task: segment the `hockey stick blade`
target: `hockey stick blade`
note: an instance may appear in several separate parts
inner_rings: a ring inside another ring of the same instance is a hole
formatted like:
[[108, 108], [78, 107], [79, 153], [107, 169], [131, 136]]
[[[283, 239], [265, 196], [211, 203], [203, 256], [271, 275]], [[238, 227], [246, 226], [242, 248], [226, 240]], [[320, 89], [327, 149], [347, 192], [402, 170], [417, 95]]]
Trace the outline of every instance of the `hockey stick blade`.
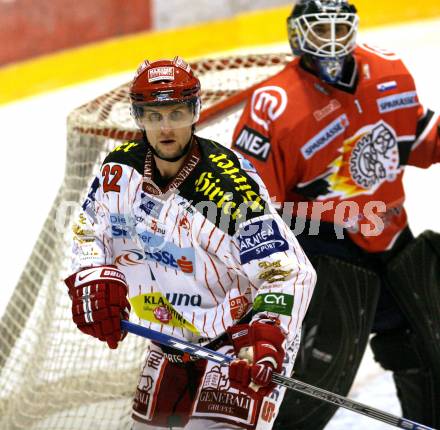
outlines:
[[[434, 430], [436, 429], [388, 413], [336, 394], [280, 374], [274, 373], [272, 378], [273, 382], [309, 396], [369, 417], [396, 427], [409, 430]], [[121, 323], [121, 328], [126, 331], [189, 354], [200, 358], [209, 360], [226, 365], [234, 359], [231, 357], [201, 346], [199, 346], [163, 333], [158, 332], [136, 324], [123, 320]]]

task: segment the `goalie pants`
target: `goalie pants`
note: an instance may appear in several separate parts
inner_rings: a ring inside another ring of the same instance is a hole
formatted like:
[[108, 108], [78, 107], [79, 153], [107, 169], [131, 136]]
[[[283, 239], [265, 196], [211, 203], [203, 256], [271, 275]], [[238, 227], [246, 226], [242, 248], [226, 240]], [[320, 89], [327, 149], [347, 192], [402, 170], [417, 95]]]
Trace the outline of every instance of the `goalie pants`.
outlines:
[[[354, 379], [371, 333], [371, 346], [376, 360], [386, 369], [392, 371], [403, 414], [407, 418], [429, 426], [439, 426], [440, 422], [440, 286], [440, 236], [432, 232], [426, 232], [415, 240], [407, 229], [396, 243], [392, 251], [375, 255], [367, 255], [348, 240], [332, 241], [314, 237], [298, 238], [318, 273], [318, 280], [312, 300], [303, 325], [303, 337], [295, 368], [295, 378], [319, 387], [346, 396]], [[288, 390], [274, 426], [275, 430], [298, 430], [323, 429], [336, 411], [336, 407]]]

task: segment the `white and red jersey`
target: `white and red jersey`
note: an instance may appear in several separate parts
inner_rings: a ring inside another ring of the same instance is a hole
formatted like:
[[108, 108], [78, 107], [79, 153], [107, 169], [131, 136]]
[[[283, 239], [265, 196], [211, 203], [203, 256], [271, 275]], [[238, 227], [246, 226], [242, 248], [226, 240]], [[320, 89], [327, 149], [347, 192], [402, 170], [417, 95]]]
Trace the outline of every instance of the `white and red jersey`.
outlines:
[[74, 271], [90, 266], [114, 264], [125, 274], [129, 288], [130, 303], [141, 324], [195, 342], [206, 342], [222, 334], [252, 310], [254, 319], [277, 319], [289, 340], [293, 340], [298, 333], [315, 285], [315, 272], [291, 231], [282, 220], [269, 202], [266, 189], [250, 163], [230, 150], [214, 142], [196, 137], [183, 167], [168, 185], [161, 189], [154, 183], [155, 176], [154, 157], [145, 142], [127, 142], [114, 149], [107, 157], [94, 181], [74, 228]]
[[352, 240], [359, 246], [369, 252], [379, 252], [390, 249], [408, 223], [403, 205], [405, 196], [402, 181], [405, 165], [425, 167], [440, 161], [439, 118], [430, 111], [425, 111], [419, 102], [413, 79], [401, 61], [395, 54], [360, 44], [353, 52], [354, 60], [345, 79], [334, 86], [326, 84], [304, 67], [302, 60], [296, 59], [287, 65], [281, 72], [262, 83], [254, 92], [245, 109], [235, 130], [233, 147], [251, 160], [267, 187], [270, 195], [282, 203], [293, 202], [293, 214], [310, 219], [317, 219], [346, 227]]

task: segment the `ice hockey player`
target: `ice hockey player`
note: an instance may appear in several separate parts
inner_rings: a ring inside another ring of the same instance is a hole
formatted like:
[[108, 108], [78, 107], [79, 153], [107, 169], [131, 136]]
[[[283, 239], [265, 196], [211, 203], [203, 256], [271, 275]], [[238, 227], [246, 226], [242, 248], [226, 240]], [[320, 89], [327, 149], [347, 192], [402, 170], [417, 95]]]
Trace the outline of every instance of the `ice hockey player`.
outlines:
[[[283, 204], [282, 213], [317, 270], [318, 284], [303, 327], [304, 338], [295, 366], [295, 376], [316, 386], [347, 395], [372, 332], [371, 346], [377, 361], [392, 373], [404, 416], [431, 426], [440, 426], [440, 314], [437, 309], [440, 298], [440, 236], [430, 231], [415, 239], [408, 226], [404, 205], [403, 175], [406, 164], [425, 168], [440, 161], [439, 118], [420, 104], [412, 77], [396, 54], [364, 44], [356, 44], [358, 16], [355, 6], [346, 1], [306, 0], [297, 3], [287, 21], [290, 45], [296, 58], [279, 73], [265, 81], [253, 92], [235, 129], [233, 148], [249, 158], [266, 184], [270, 195]], [[323, 429], [337, 408], [292, 392], [287, 393], [274, 429]]]
[[228, 368], [150, 343], [133, 404], [134, 429], [178, 428], [193, 429], [271, 429], [285, 391], [271, 382], [272, 371], [290, 374], [298, 347], [302, 322], [315, 285], [315, 272], [293, 234], [270, 203], [265, 187], [249, 162], [216, 142], [196, 136], [194, 130], [201, 108], [200, 83], [186, 62], [177, 56], [174, 60], [146, 61], [139, 68], [130, 89], [133, 116], [143, 135], [143, 139], [121, 144], [107, 156], [85, 202], [75, 228], [73, 264], [75, 273], [66, 280], [72, 301], [73, 320], [81, 331], [108, 343], [109, 348], [116, 348], [125, 335], [120, 329], [120, 318], [128, 319], [131, 307], [142, 324], [165, 333], [239, 357]]

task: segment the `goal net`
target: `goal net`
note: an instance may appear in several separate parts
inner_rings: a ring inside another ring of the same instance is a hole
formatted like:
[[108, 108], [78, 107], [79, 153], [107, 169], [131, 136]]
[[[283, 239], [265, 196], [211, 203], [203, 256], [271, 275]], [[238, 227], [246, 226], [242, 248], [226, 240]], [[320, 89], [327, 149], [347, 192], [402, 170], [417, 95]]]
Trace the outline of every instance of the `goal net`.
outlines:
[[[70, 223], [76, 209], [85, 197], [92, 177], [96, 174], [106, 154], [122, 141], [138, 137], [138, 133], [129, 113], [128, 83], [74, 110], [68, 117], [67, 157], [64, 180], [28, 261], [0, 322], [0, 428], [5, 430], [26, 429], [56, 430], [61, 429], [127, 430], [131, 428], [130, 412], [132, 399], [136, 386], [146, 341], [129, 334], [117, 350], [111, 350], [103, 343], [81, 333], [72, 322], [67, 289], [62, 281], [69, 273], [71, 245], [70, 240]], [[242, 104], [254, 85], [282, 69], [292, 58], [290, 54], [263, 54], [200, 60], [191, 65], [202, 83], [202, 112], [197, 134], [229, 145], [234, 127], [240, 113]]]

